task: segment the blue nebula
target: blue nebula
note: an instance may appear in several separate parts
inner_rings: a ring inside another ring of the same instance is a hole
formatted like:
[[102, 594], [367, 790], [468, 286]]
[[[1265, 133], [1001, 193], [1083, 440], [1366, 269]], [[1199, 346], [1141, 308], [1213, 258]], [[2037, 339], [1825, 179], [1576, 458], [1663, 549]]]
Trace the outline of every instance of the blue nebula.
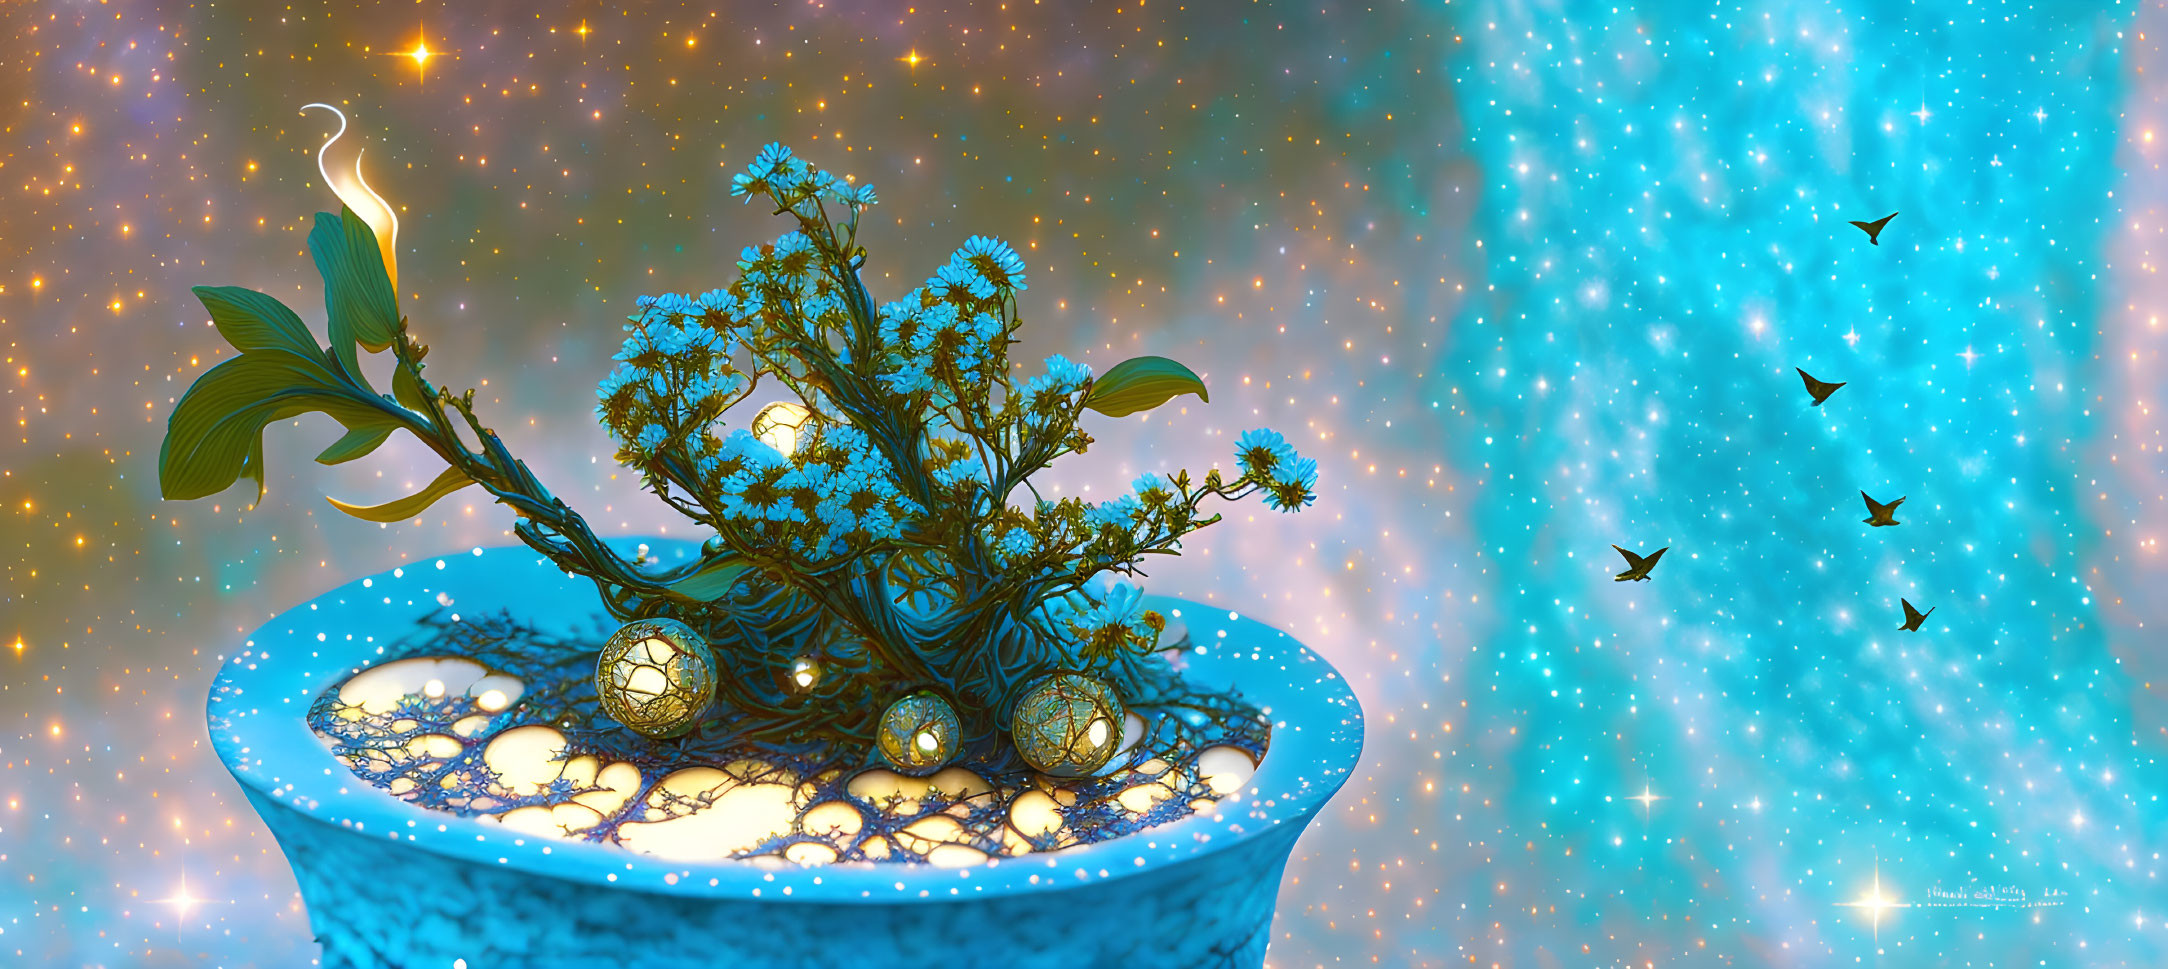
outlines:
[[[2134, 747], [2128, 677], [2098, 616], [2084, 440], [2102, 434], [2096, 330], [2122, 94], [2119, 39], [2129, 17], [2076, 5], [1966, 8], [1952, 19], [1916, 6], [1612, 4], [1478, 4], [1453, 86], [1484, 181], [1473, 232], [1485, 290], [1465, 306], [1426, 393], [1467, 408], [1483, 429], [1453, 441], [1453, 461], [1480, 483], [1471, 522], [1499, 604], [1462, 650], [1475, 730], [1506, 748], [1474, 783], [1502, 804], [1489, 862], [1450, 935], [1503, 941], [1467, 951], [1521, 965], [1573, 937], [1606, 965], [1666, 954], [1788, 965], [1907, 950], [1955, 965], [2163, 965], [2158, 846], [2168, 825], [2154, 753]], [[1670, 547], [1648, 583], [1613, 583], [1613, 542], [1643, 553]], [[1943, 895], [2014, 885], [2034, 907], [1935, 906]], [[1860, 492], [1905, 501], [1898, 528], [1869, 529]], [[1813, 408], [1794, 367], [1847, 386]], [[1901, 632], [1900, 597], [1937, 610], [1918, 632]], [[1876, 245], [1848, 223], [1896, 213]]]

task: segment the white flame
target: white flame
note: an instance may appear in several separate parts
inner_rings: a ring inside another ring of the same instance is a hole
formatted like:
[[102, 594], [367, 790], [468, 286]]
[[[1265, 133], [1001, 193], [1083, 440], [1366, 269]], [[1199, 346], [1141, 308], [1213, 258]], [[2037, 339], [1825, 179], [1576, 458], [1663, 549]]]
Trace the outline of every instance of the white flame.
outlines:
[[357, 151], [352, 180], [334, 179], [325, 164], [325, 156], [330, 146], [346, 133], [348, 124], [345, 114], [331, 104], [311, 103], [300, 108], [303, 113], [312, 108], [321, 108], [332, 111], [339, 118], [339, 128], [320, 146], [317, 156], [319, 171], [325, 182], [347, 207], [369, 225], [377, 238], [384, 265], [393, 287], [397, 287], [396, 244], [398, 220], [391, 206], [367, 184], [361, 168], [361, 157], [366, 148]]

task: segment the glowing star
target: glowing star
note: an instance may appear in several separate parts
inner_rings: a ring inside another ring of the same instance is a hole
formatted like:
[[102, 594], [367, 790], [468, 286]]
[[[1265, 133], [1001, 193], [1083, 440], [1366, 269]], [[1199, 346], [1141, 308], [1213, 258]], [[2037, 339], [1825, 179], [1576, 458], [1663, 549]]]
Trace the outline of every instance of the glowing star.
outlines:
[[179, 918], [185, 919], [190, 909], [204, 901], [191, 895], [187, 886], [184, 872], [175, 894], [169, 898], [158, 900], [159, 904], [169, 904], [174, 906]]
[[1892, 896], [1884, 896], [1879, 881], [1879, 867], [1877, 858], [1873, 883], [1871, 889], [1855, 901], [1838, 903], [1839, 907], [1851, 907], [1868, 911], [1874, 936], [1877, 942], [1879, 937], [1879, 920], [1883, 912], [1890, 909], [1910, 907], [1909, 903], [1896, 902]]
[[312, 103], [302, 106], [301, 113], [315, 107], [331, 111], [339, 118], [339, 129], [321, 145], [317, 154], [318, 169], [325, 182], [347, 207], [369, 225], [377, 239], [384, 267], [393, 288], [397, 287], [396, 242], [398, 219], [391, 206], [368, 185], [361, 169], [361, 156], [365, 149], [356, 152], [352, 182], [333, 178], [325, 163], [325, 157], [332, 145], [347, 131], [347, 117], [336, 107], [322, 103]]
[[[419, 80], [426, 81], [426, 64], [432, 58], [448, 52], [433, 50], [427, 47], [425, 31], [418, 27], [418, 32], [415, 44], [411, 50], [385, 52], [390, 56], [411, 58], [417, 67]], [[582, 35], [584, 41], [584, 31]]]
[[914, 68], [923, 60], [913, 49], [904, 57], [899, 59]]
[[1654, 800], [1662, 799], [1662, 796], [1654, 795], [1646, 783], [1641, 794], [1627, 797], [1628, 800], [1640, 801], [1643, 805], [1645, 813], [1649, 811]]

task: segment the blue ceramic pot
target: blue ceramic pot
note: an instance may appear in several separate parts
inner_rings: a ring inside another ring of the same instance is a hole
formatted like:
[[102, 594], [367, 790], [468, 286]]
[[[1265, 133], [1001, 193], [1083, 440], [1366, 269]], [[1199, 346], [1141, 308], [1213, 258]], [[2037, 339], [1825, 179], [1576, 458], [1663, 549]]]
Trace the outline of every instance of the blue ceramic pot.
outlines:
[[[525, 547], [444, 556], [343, 586], [264, 624], [224, 665], [209, 696], [208, 722], [215, 749], [282, 846], [293, 868], [328, 969], [558, 969], [564, 967], [807, 969], [814, 967], [1260, 967], [1283, 869], [1300, 832], [1346, 780], [1361, 754], [1362, 724], [1357, 698], [1328, 663], [1282, 632], [1225, 611], [1162, 597], [1146, 604], [1164, 612], [1180, 611], [1195, 644], [1187, 674], [1202, 683], [1235, 686], [1273, 718], [1272, 746], [1249, 784], [1215, 811], [1106, 842], [957, 869], [888, 863], [766, 869], [739, 862], [691, 864], [654, 859], [611, 846], [528, 837], [501, 827], [418, 808], [354, 777], [307, 726], [304, 713], [321, 691], [382, 658], [377, 645], [405, 633], [447, 593], [459, 609], [481, 614], [504, 610], [543, 630], [591, 630], [601, 609], [587, 580], [568, 577]], [[665, 560], [697, 554], [692, 543], [650, 539]]]

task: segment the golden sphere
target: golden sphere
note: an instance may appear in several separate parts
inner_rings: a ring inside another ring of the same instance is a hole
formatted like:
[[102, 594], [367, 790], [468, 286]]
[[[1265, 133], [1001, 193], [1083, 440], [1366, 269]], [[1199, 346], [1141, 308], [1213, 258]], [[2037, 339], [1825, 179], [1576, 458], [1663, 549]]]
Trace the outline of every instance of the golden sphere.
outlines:
[[960, 733], [960, 722], [953, 708], [944, 698], [929, 692], [920, 692], [903, 697], [890, 705], [882, 717], [878, 737], [878, 746], [884, 758], [898, 771], [906, 775], [919, 776], [932, 773], [947, 765], [956, 754]]
[[761, 409], [754, 418], [750, 430], [755, 437], [786, 456], [794, 453], [797, 445], [804, 435], [804, 430], [812, 418], [811, 411], [800, 403], [785, 401], [769, 404]]
[[1104, 767], [1114, 756], [1122, 740], [1126, 712], [1120, 698], [1102, 681], [1076, 673], [1057, 673], [1042, 678], [1028, 689], [1012, 713], [1011, 736], [1020, 754], [1035, 769], [1051, 776], [1074, 777], [1089, 775]]
[[711, 649], [698, 633], [680, 621], [659, 618], [627, 622], [610, 638], [598, 657], [595, 685], [605, 715], [640, 733], [657, 739], [678, 736], [690, 730], [705, 712], [715, 692], [717, 669]]

